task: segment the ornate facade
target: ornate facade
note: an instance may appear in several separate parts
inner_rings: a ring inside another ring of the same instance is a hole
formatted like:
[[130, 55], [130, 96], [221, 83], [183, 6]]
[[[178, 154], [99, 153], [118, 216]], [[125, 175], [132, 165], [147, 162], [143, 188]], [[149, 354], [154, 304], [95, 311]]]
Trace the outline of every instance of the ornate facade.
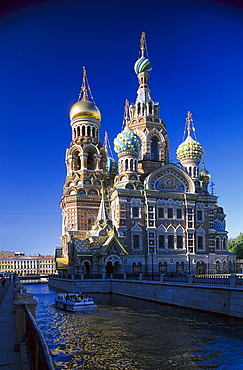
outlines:
[[178, 163], [174, 164], [169, 162], [169, 140], [165, 124], [160, 117], [160, 104], [153, 101], [148, 83], [152, 67], [145, 53], [145, 35], [141, 34], [141, 56], [136, 62], [134, 67], [138, 80], [137, 98], [133, 105], [126, 101], [125, 110], [124, 127], [114, 140], [114, 148], [118, 158], [118, 163], [108, 155], [107, 141], [103, 146], [100, 141], [99, 136], [101, 113], [93, 101], [84, 68], [83, 82], [78, 102], [73, 105], [70, 111], [70, 120], [72, 131], [72, 140], [66, 154], [67, 175], [64, 187], [61, 203], [63, 223], [62, 228], [62, 249], [57, 252], [57, 265], [68, 263], [67, 272], [71, 274], [132, 273], [202, 273], [231, 272], [235, 270], [235, 256], [227, 252], [227, 232], [225, 226], [225, 215], [222, 207], [218, 206], [216, 196], [209, 193], [208, 186], [211, 177], [202, 161], [203, 149], [200, 143], [191, 136], [195, 130], [191, 112], [187, 113], [186, 121], [187, 137], [178, 147], [176, 152]]

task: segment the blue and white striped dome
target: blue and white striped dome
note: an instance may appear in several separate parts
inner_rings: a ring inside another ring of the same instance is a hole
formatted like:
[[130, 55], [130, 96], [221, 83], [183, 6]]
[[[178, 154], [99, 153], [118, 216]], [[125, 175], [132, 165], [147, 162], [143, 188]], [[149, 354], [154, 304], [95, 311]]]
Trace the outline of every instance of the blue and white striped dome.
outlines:
[[116, 153], [120, 153], [124, 151], [131, 151], [138, 152], [141, 148], [141, 140], [138, 135], [133, 132], [127, 125], [122, 132], [118, 134], [116, 138], [114, 140], [114, 149]]

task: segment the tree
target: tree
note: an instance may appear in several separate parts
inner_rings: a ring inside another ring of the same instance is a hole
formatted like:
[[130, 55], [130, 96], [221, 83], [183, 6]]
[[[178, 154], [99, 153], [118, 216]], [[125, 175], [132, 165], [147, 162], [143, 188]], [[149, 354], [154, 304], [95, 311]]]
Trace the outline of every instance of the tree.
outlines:
[[243, 259], [243, 233], [241, 233], [235, 238], [230, 238], [228, 242], [228, 248], [229, 252], [233, 253], [237, 255], [237, 259]]

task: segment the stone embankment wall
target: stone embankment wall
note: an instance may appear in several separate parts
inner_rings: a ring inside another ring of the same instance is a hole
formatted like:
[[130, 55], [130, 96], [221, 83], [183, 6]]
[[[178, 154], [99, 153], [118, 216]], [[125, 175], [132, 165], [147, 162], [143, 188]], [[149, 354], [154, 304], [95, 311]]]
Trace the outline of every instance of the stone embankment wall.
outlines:
[[178, 283], [167, 283], [143, 281], [117, 280], [74, 280], [50, 278], [49, 284], [50, 286], [63, 291], [74, 292], [81, 291], [84, 293], [88, 292], [111, 293], [123, 295], [152, 301], [194, 309], [241, 318], [243, 318], [243, 290], [240, 286], [239, 288], [222, 286], [203, 286]]

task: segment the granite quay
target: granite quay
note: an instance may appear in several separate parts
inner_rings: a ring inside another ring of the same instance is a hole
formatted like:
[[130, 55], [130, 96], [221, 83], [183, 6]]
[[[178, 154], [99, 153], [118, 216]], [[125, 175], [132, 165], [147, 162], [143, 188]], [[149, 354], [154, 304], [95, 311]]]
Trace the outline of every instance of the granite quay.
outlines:
[[74, 292], [81, 291], [84, 293], [92, 293], [96, 292], [103, 293], [112, 293], [172, 305], [219, 314], [240, 318], [243, 318], [243, 277], [235, 275], [217, 275], [205, 277], [195, 276], [172, 276], [160, 275], [159, 280], [157, 276], [150, 276], [150, 280], [145, 280], [142, 273], [133, 278], [124, 275], [119, 278], [112, 275], [108, 277], [103, 274], [103, 278], [85, 279], [83, 275], [78, 279], [73, 275], [68, 278], [58, 278], [50, 277], [49, 281], [49, 285], [56, 289], [69, 292]]

